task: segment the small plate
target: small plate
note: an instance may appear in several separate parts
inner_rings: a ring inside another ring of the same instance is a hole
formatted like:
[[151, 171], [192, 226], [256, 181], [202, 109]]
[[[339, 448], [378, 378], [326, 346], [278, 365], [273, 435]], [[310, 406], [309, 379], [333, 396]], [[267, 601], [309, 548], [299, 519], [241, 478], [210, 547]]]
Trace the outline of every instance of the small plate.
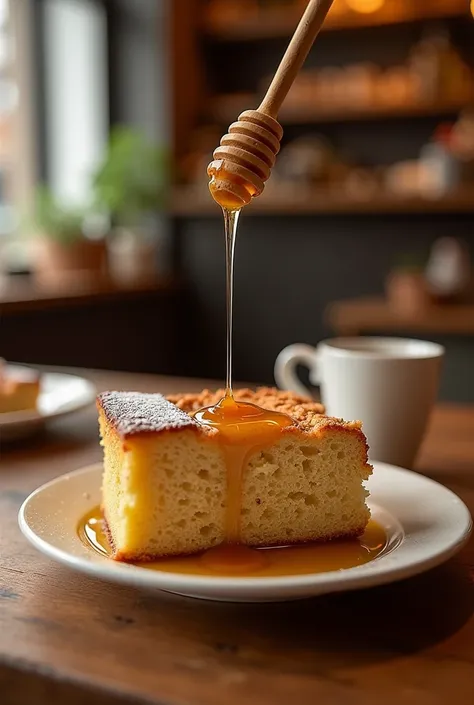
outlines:
[[468, 509], [456, 495], [443, 486], [419, 474], [382, 463], [374, 463], [374, 473], [367, 484], [371, 494], [369, 503], [374, 519], [385, 529], [389, 548], [372, 562], [352, 568], [324, 573], [278, 577], [213, 577], [162, 572], [114, 561], [87, 547], [79, 538], [77, 528], [82, 517], [100, 503], [101, 465], [95, 465], [55, 479], [37, 490], [24, 502], [19, 514], [20, 528], [28, 540], [46, 555], [75, 569], [104, 580], [128, 584], [141, 588], [165, 591], [196, 598], [224, 601], [252, 602], [279, 601], [309, 597], [327, 593], [369, 587], [391, 582], [414, 575], [440, 564], [458, 551], [467, 540], [472, 524]]
[[[41, 389], [38, 401], [38, 409], [0, 413], [0, 437], [2, 441], [16, 440], [28, 436], [48, 421], [77, 411], [89, 405], [95, 400], [96, 390], [93, 384], [84, 378], [68, 374], [46, 372], [41, 374]], [[20, 371], [26, 369], [22, 366], [8, 365], [8, 371], [14, 374], [16, 370]]]

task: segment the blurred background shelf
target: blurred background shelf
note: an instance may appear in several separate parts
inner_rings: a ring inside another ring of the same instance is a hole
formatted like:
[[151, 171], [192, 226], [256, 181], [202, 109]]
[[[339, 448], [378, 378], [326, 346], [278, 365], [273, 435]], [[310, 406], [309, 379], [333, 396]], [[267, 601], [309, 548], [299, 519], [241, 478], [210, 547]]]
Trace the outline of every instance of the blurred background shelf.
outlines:
[[[401, 103], [370, 104], [334, 105], [326, 107], [321, 103], [294, 105], [288, 104], [283, 106], [279, 115], [280, 122], [285, 125], [305, 125], [322, 123], [381, 120], [411, 118], [433, 118], [456, 114], [472, 105], [473, 94], [429, 101], [408, 101]], [[215, 120], [228, 124], [237, 119], [238, 114], [250, 106], [257, 107], [260, 101], [256, 95], [251, 94], [218, 95], [212, 99], [210, 114]]]
[[[339, 195], [335, 191], [317, 190], [312, 192], [304, 188], [296, 189], [289, 187], [273, 188], [249, 205], [245, 214], [264, 215], [297, 215], [356, 214], [394, 214], [461, 213], [474, 213], [474, 184], [473, 187], [438, 199], [415, 198], [403, 198], [383, 193], [369, 198], [355, 198], [343, 193]], [[175, 188], [171, 204], [170, 211], [174, 216], [185, 217], [213, 215], [221, 217], [220, 210], [207, 192], [191, 187]]]
[[140, 298], [149, 295], [157, 295], [176, 294], [180, 288], [180, 283], [174, 279], [142, 279], [120, 283], [110, 277], [93, 275], [83, 272], [67, 274], [49, 281], [41, 281], [32, 276], [17, 275], [0, 278], [0, 314], [3, 316], [21, 313], [37, 309], [58, 308], [89, 305], [109, 301], [122, 301]]
[[[424, 0], [400, 0], [397, 6], [388, 4], [382, 6], [378, 11], [370, 13], [350, 11], [342, 13], [332, 11], [322, 31], [350, 30], [431, 20], [448, 19], [446, 18], [469, 16], [469, 0], [454, 0], [450, 2], [443, 0], [435, 0], [431, 2]], [[208, 18], [204, 24], [204, 28], [208, 37], [223, 42], [244, 42], [287, 37], [291, 35], [301, 15], [302, 6], [295, 8], [283, 8], [271, 10], [261, 10], [247, 16], [243, 11], [240, 17], [225, 23]]]
[[334, 302], [326, 309], [326, 318], [330, 327], [337, 335], [346, 336], [357, 336], [368, 332], [377, 333], [401, 333], [470, 336], [474, 335], [474, 304], [460, 304], [432, 305], [412, 314], [402, 313], [393, 309], [385, 299], [377, 297], [369, 297]]
[[[225, 247], [221, 212], [208, 193], [206, 169], [226, 128], [245, 109], [257, 106], [305, 6], [305, 0], [66, 0], [0, 0], [0, 14], [0, 65], [6, 56], [10, 67], [1, 75], [4, 92], [0, 107], [0, 272], [45, 272], [45, 258], [19, 228], [45, 184], [54, 199], [35, 220], [35, 231], [63, 254], [49, 272], [68, 271], [72, 263], [81, 274], [47, 286], [15, 274], [0, 291], [1, 356], [24, 362], [144, 371], [212, 378], [225, 376]], [[235, 272], [234, 377], [272, 385], [274, 360], [284, 346], [299, 341], [314, 344], [334, 333], [325, 311], [349, 302], [348, 317], [340, 319], [348, 332], [404, 333], [435, 339], [448, 350], [441, 389], [443, 400], [472, 401], [474, 335], [470, 308], [428, 308], [419, 317], [400, 317], [381, 298], [393, 282], [410, 282], [406, 272], [424, 272], [436, 249], [463, 244], [466, 262], [474, 257], [474, 20], [471, 0], [335, 0], [333, 10], [281, 112], [285, 135], [270, 183], [242, 215]], [[124, 285], [92, 275], [69, 247], [70, 215], [77, 226], [74, 236], [78, 249], [88, 244], [90, 227], [101, 229], [109, 274], [139, 273], [139, 281]], [[96, 218], [91, 204], [105, 203], [111, 219]], [[56, 223], [54, 202], [63, 216]]]

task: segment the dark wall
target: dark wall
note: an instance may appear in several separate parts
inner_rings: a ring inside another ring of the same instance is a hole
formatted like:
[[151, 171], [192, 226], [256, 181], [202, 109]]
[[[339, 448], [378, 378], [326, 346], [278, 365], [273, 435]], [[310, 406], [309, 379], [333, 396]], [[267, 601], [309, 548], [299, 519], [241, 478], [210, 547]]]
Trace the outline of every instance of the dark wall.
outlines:
[[[463, 237], [474, 251], [474, 229], [472, 216], [434, 215], [413, 216], [293, 217], [264, 218], [243, 213], [236, 250], [234, 335], [235, 377], [244, 380], [269, 383], [273, 381], [273, 364], [276, 356], [283, 347], [294, 342], [316, 343], [332, 333], [324, 322], [324, 311], [328, 303], [336, 299], [382, 293], [386, 274], [401, 253], [427, 253], [435, 238], [448, 235]], [[215, 377], [225, 375], [225, 280], [223, 223], [220, 217], [177, 222], [183, 271], [191, 290], [193, 326], [189, 341], [188, 374]], [[474, 401], [474, 339], [454, 338], [439, 340], [449, 346], [442, 385], [442, 398], [462, 401]]]
[[59, 300], [43, 308], [37, 305], [25, 306], [22, 310], [5, 313], [0, 305], [2, 353], [6, 359], [24, 363], [81, 367], [167, 374], [180, 374], [183, 364], [182, 356], [183, 347], [180, 342], [185, 305], [185, 293], [177, 287], [150, 292], [131, 292], [75, 301]]

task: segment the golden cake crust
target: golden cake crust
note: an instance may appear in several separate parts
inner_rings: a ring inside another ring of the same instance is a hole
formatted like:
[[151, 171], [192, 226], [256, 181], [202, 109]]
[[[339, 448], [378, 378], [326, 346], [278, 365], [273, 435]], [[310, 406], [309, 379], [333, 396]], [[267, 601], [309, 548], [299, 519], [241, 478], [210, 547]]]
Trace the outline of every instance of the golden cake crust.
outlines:
[[[254, 390], [247, 388], [234, 390], [233, 395], [237, 401], [249, 402], [270, 410], [278, 411], [292, 416], [298, 422], [303, 421], [308, 414], [324, 414], [324, 406], [308, 397], [303, 396], [287, 391], [283, 391], [270, 387], [261, 387]], [[206, 389], [198, 393], [188, 393], [168, 395], [167, 399], [183, 410], [189, 413], [204, 407], [216, 405], [225, 396], [225, 389], [220, 389], [213, 391]]]
[[[160, 394], [149, 394], [138, 392], [118, 392], [110, 391], [100, 394], [97, 399], [98, 409], [118, 435], [124, 439], [144, 434], [153, 434], [187, 429], [195, 431], [209, 437], [214, 436], [218, 433], [216, 429], [201, 424], [194, 420], [192, 414], [199, 409], [216, 404], [222, 399], [225, 393], [224, 388], [213, 391], [206, 389], [199, 393], [186, 393], [164, 396]], [[255, 391], [247, 388], [234, 391], [235, 400], [256, 404], [266, 409], [287, 414], [294, 420], [294, 425], [282, 428], [282, 434], [300, 432], [313, 436], [329, 430], [355, 433], [362, 438], [368, 453], [368, 446], [359, 421], [345, 421], [341, 419], [325, 416], [323, 405], [309, 398], [290, 392], [262, 386]]]

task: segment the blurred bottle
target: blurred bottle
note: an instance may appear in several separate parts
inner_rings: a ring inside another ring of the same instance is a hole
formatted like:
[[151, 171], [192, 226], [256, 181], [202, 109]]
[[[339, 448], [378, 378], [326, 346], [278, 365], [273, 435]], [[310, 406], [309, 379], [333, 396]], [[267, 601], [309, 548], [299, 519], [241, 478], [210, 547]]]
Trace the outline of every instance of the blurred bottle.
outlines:
[[323, 135], [308, 135], [294, 140], [285, 146], [280, 154], [275, 167], [275, 173], [280, 180], [284, 182], [302, 185], [326, 185], [330, 182], [335, 165], [340, 161], [330, 142]]
[[472, 108], [462, 112], [452, 129], [451, 142], [451, 148], [454, 155], [459, 161], [461, 172], [461, 178], [464, 183], [474, 183], [474, 109]]
[[465, 243], [453, 237], [443, 237], [434, 242], [425, 271], [425, 278], [427, 282], [429, 292], [435, 300], [445, 303], [460, 300], [467, 294], [470, 287], [471, 277], [471, 267], [469, 251]]
[[430, 305], [430, 298], [426, 281], [423, 270], [423, 264], [410, 256], [403, 259], [406, 261], [400, 261], [389, 273], [386, 279], [385, 288], [387, 300], [391, 308], [399, 314], [405, 316], [416, 316], [421, 314]]
[[409, 61], [410, 70], [417, 84], [420, 99], [429, 101], [441, 98], [448, 99], [467, 98], [471, 92], [471, 85], [472, 77], [470, 69], [461, 57], [451, 41], [449, 33], [445, 28], [432, 31], [413, 47]]
[[368, 62], [349, 65], [343, 71], [343, 75], [339, 84], [339, 89], [345, 103], [351, 106], [359, 106], [370, 105], [376, 97], [376, 89], [377, 83], [380, 79], [381, 71], [378, 65]]
[[377, 82], [375, 94], [378, 101], [383, 104], [392, 105], [403, 104], [412, 100], [416, 92], [410, 70], [405, 66], [395, 66], [380, 72]]
[[452, 124], [443, 123], [438, 127], [433, 136], [432, 141], [424, 146], [420, 153], [421, 189], [425, 196], [438, 198], [458, 188], [461, 180], [460, 164], [452, 149]]

